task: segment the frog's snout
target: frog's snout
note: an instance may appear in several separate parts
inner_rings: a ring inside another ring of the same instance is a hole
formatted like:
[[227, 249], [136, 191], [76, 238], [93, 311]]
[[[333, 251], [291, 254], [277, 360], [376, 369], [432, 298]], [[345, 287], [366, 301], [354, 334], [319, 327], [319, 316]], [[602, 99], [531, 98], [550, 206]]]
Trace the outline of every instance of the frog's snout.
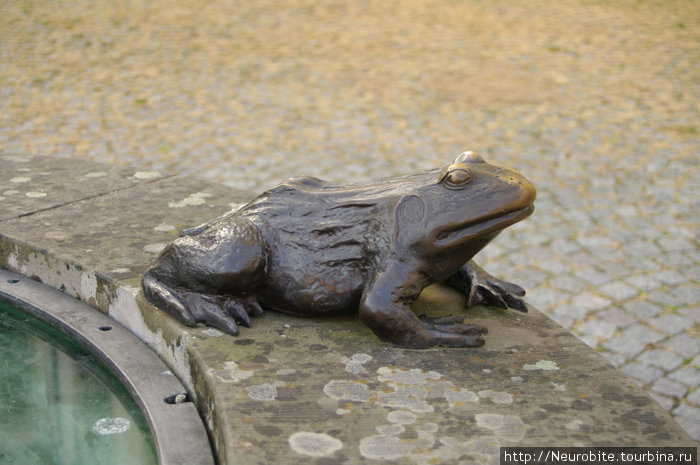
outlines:
[[514, 199], [517, 204], [522, 206], [526, 206], [534, 203], [536, 196], [536, 188], [528, 179], [516, 171], [502, 168], [495, 174], [499, 181], [505, 185], [509, 186], [509, 190], [517, 194], [517, 199]]
[[521, 195], [521, 199], [522, 203], [527, 204], [531, 204], [535, 202], [536, 196], [536, 189], [534, 185], [527, 179], [521, 175], [516, 173], [516, 176], [511, 177], [506, 181], [510, 184], [518, 187], [520, 191]]

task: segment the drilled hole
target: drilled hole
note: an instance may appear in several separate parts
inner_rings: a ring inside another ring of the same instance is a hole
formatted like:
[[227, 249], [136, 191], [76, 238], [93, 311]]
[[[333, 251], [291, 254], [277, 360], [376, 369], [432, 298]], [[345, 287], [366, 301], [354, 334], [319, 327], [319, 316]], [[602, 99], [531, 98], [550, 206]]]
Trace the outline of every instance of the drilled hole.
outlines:
[[100, 326], [98, 329], [101, 331], [110, 331], [112, 328], [112, 326]]
[[177, 394], [164, 398], [164, 402], [168, 404], [179, 404], [184, 403], [192, 401], [187, 393], [180, 393], [182, 394]]
[[8, 279], [7, 282], [11, 284], [14, 284], [19, 282], [19, 279]]

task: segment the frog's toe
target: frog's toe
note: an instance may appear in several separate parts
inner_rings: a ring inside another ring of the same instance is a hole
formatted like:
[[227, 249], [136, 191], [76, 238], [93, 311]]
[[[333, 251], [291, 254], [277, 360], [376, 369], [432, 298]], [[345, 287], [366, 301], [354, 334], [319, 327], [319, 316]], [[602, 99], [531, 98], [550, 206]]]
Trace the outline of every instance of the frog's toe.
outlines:
[[187, 309], [180, 294], [159, 280], [150, 270], [143, 278], [142, 283], [142, 289], [147, 300], [176, 318], [185, 325], [194, 326], [198, 323]]
[[427, 324], [430, 329], [436, 330], [449, 333], [463, 335], [484, 335], [488, 333], [488, 329], [484, 326], [472, 324], [468, 324], [464, 322], [464, 317], [451, 315], [446, 317], [433, 318], [426, 315], [420, 315], [420, 320]]
[[245, 308], [248, 315], [253, 316], [258, 316], [262, 314], [263, 310], [259, 303], [253, 298], [249, 298], [243, 302]]
[[229, 334], [236, 336], [240, 333], [238, 325], [223, 309], [220, 301], [214, 298], [205, 295], [195, 294], [187, 294], [182, 296], [184, 305], [196, 322], [205, 324], [219, 329]]
[[224, 306], [225, 312], [239, 324], [249, 327], [251, 326], [250, 316], [258, 316], [262, 314], [263, 310], [253, 296], [245, 298], [239, 298], [235, 297], [230, 299]]
[[485, 345], [485, 341], [481, 336], [477, 336], [473, 335], [471, 336], [464, 336], [464, 341], [465, 345], [462, 347], [479, 347]]
[[525, 295], [526, 293], [525, 289], [518, 285], [517, 284], [505, 281], [500, 281], [500, 283], [504, 289], [505, 288], [508, 292], [508, 293], [516, 295], [521, 297]]
[[209, 312], [204, 315], [202, 322], [209, 326], [219, 329], [230, 335], [237, 336], [239, 335], [239, 327], [237, 323], [222, 311], [219, 308], [219, 312]]
[[[507, 307], [524, 313], [528, 312], [527, 306], [523, 299], [518, 298], [511, 294], [505, 294], [503, 297], [507, 305]], [[524, 293], [519, 295], [525, 294]]]
[[[481, 282], [473, 284], [469, 297], [467, 306], [471, 307], [478, 304], [483, 304], [505, 309], [509, 308], [526, 313], [527, 307], [523, 300], [517, 296], [524, 295], [524, 290], [518, 286], [510, 283], [500, 282]], [[509, 284], [515, 287], [514, 289], [518, 293], [511, 293], [509, 289], [501, 284]]]
[[461, 335], [454, 337], [439, 338], [436, 345], [443, 347], [461, 348], [479, 347], [485, 345], [485, 340], [481, 336], [475, 335]]
[[248, 314], [244, 305], [240, 302], [232, 300], [226, 304], [225, 309], [226, 313], [238, 323], [244, 326], [249, 327], [251, 326], [250, 318]]

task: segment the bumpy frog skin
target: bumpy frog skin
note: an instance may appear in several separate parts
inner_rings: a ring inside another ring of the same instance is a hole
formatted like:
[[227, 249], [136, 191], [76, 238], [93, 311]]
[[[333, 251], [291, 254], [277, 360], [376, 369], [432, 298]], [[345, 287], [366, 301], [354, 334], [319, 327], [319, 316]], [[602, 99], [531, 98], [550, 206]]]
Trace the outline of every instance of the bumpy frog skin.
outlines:
[[237, 336], [240, 324], [250, 327], [250, 316], [260, 315], [262, 308], [303, 316], [358, 312], [360, 317], [380, 338], [401, 347], [424, 348], [432, 346], [465, 347], [482, 346], [486, 328], [464, 323], [462, 317], [432, 318], [415, 316], [410, 307], [425, 287], [441, 281], [466, 293], [469, 306], [484, 304], [526, 312], [522, 288], [489, 275], [470, 260], [502, 230], [532, 214], [536, 190], [524, 177], [513, 171], [491, 165], [475, 152], [465, 152], [445, 169], [345, 186], [330, 184], [315, 178], [294, 178], [266, 192], [240, 208], [199, 227], [188, 230], [163, 250], [143, 279], [143, 290], [147, 299], [187, 325], [206, 324]]

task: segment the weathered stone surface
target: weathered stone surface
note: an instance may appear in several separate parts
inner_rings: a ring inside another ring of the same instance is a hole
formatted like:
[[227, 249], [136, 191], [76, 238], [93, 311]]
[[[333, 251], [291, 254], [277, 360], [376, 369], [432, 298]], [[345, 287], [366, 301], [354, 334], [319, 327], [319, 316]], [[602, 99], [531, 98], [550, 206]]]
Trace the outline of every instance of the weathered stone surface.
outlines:
[[[476, 349], [400, 350], [382, 342], [353, 316], [327, 319], [305, 319], [267, 312], [235, 338], [206, 327], [186, 328], [146, 302], [139, 293], [140, 275], [161, 245], [172, 239], [180, 228], [193, 226], [221, 214], [243, 199], [240, 192], [186, 178], [168, 178], [75, 200], [49, 209], [29, 204], [26, 213], [0, 222], [0, 262], [4, 268], [30, 275], [94, 305], [123, 323], [161, 355], [191, 390], [210, 430], [221, 463], [323, 463], [386, 463], [498, 463], [498, 445], [668, 445], [695, 444], [648, 395], [596, 353], [534, 308], [526, 315], [482, 307], [469, 311], [471, 321], [489, 326], [486, 346]], [[417, 313], [445, 314], [463, 312], [463, 297], [448, 289], [435, 286], [427, 289], [414, 307]], [[658, 339], [655, 331], [628, 328], [630, 337], [647, 336], [649, 343]], [[676, 413], [693, 420], [695, 411], [686, 409]]]
[[[198, 374], [199, 384], [211, 389], [198, 395], [218, 407], [205, 415], [225, 423], [218, 428], [236, 439], [224, 447], [228, 463], [273, 463], [283, 455], [286, 463], [304, 463], [317, 453], [290, 440], [298, 433], [323, 434], [337, 440], [342, 447], [328, 455], [336, 463], [367, 463], [367, 459], [401, 460], [407, 463], [451, 463], [471, 457], [474, 462], [497, 463], [498, 445], [517, 444], [619, 445], [643, 442], [666, 443], [683, 440], [668, 433], [675, 428], [654, 428], [650, 422], [664, 422], [665, 413], [639, 388], [581, 342], [536, 310], [523, 317], [487, 308], [470, 312], [472, 322], [491, 325], [486, 346], [475, 350], [400, 350], [381, 342], [354, 317], [330, 319], [300, 319], [267, 312], [236, 340], [207, 330], [192, 331], [191, 349], [207, 361], [207, 372]], [[462, 298], [446, 288], [430, 287], [419, 300], [416, 311], [432, 314], [447, 314], [462, 311]]]
[[116, 280], [123, 280], [139, 276], [165, 245], [176, 237], [180, 230], [194, 226], [225, 213], [244, 198], [235, 190], [183, 177], [172, 177], [159, 181], [120, 190], [69, 203], [58, 209], [52, 208], [3, 222], [2, 235], [14, 237], [35, 247], [47, 249], [50, 255], [69, 259]]
[[154, 171], [140, 171], [130, 168], [122, 168], [81, 160], [13, 154], [0, 154], [0, 201], [2, 205], [0, 212], [0, 220], [5, 220], [33, 212], [46, 210], [87, 198], [117, 191], [141, 184], [145, 184], [164, 177], [161, 173]]

